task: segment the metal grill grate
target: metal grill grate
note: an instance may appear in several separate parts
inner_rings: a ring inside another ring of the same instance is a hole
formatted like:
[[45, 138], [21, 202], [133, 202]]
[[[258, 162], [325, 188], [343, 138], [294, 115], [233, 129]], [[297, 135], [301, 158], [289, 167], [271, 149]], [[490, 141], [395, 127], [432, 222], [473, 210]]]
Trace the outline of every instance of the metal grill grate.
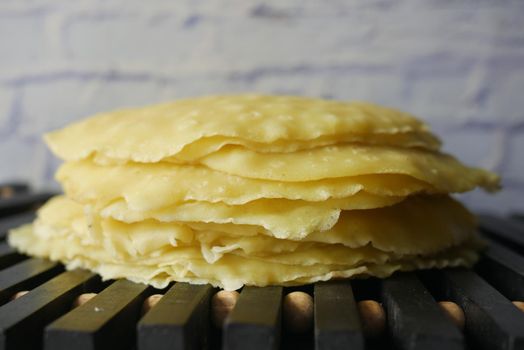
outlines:
[[[4, 242], [7, 229], [34, 219], [34, 209], [50, 197], [50, 193], [32, 194], [24, 184], [0, 185], [0, 349], [196, 349], [200, 348], [221, 349], [467, 349], [524, 349], [524, 313], [511, 301], [524, 301], [524, 222], [521, 217], [502, 218], [489, 215], [481, 215], [481, 231], [491, 244], [474, 270], [452, 269], [414, 273], [400, 273], [384, 280], [375, 279], [325, 282], [294, 288], [270, 287], [262, 288], [244, 287], [224, 328], [216, 328], [211, 321], [211, 299], [217, 291], [212, 287], [176, 283], [162, 291], [123, 280], [104, 282], [88, 271], [67, 271], [59, 264], [18, 254]], [[282, 302], [284, 296], [293, 291], [302, 291], [314, 297], [314, 326], [307, 332], [295, 333], [286, 328], [281, 321], [283, 313]], [[385, 329], [374, 336], [365, 331], [359, 301], [374, 300], [382, 304], [387, 320]], [[439, 307], [438, 301], [453, 301], [464, 311], [466, 321], [464, 329], [460, 330]], [[143, 311], [144, 300], [154, 294], [164, 294], [159, 302], [147, 312]], [[98, 293], [91, 300], [75, 308], [71, 306], [82, 293]], [[21, 291], [30, 291], [18, 299]]]

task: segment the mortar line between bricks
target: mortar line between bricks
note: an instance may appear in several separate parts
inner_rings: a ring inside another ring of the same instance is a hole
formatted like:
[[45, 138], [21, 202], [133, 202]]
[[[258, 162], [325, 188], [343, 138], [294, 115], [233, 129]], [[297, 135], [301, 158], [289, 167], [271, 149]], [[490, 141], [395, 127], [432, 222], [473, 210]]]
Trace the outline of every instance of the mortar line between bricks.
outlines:
[[97, 79], [131, 81], [156, 81], [160, 83], [176, 82], [183, 76], [188, 75], [193, 77], [206, 78], [223, 78], [230, 81], [241, 80], [248, 82], [253, 82], [262, 77], [289, 75], [318, 74], [332, 73], [341, 74], [345, 72], [349, 73], [372, 74], [383, 74], [397, 70], [393, 66], [376, 64], [351, 64], [323, 64], [319, 65], [301, 64], [285, 66], [271, 66], [240, 71], [231, 70], [223, 72], [191, 72], [194, 74], [181, 74], [175, 77], [176, 72], [171, 73], [171, 76], [160, 76], [160, 73], [143, 71], [131, 72], [126, 72], [119, 70], [107, 70], [99, 72], [87, 70], [58, 70], [54, 72], [38, 73], [23, 75], [12, 78], [0, 78], [0, 82], [10, 86], [18, 86], [27, 84], [46, 83], [52, 81], [68, 79], [89, 80]]
[[0, 139], [6, 138], [10, 136], [15, 134], [21, 121], [21, 112], [22, 108], [23, 92], [18, 88], [14, 91], [14, 95], [11, 101], [7, 116], [7, 120], [4, 126], [0, 128]]

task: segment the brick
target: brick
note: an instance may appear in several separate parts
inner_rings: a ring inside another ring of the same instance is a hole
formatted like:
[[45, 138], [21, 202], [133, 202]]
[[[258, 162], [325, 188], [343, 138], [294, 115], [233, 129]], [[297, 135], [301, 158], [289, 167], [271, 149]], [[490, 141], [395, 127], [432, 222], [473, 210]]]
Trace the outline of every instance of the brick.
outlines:
[[54, 190], [58, 193], [63, 191], [59, 183], [55, 179], [55, 173], [61, 163], [62, 165], [62, 160], [58, 159], [47, 147], [43, 146], [39, 158], [39, 162], [38, 164], [39, 176], [31, 182], [34, 184], [35, 188], [51, 190]]
[[104, 15], [105, 14], [96, 14], [85, 16], [72, 16], [65, 21], [64, 45], [66, 53], [69, 59], [79, 62], [87, 62], [91, 64], [110, 65], [146, 63], [154, 68], [158, 65], [167, 66], [189, 66], [194, 61], [202, 61], [204, 52], [201, 50], [209, 44], [208, 38], [212, 35], [213, 28], [194, 25], [185, 28], [183, 24], [188, 22], [188, 17], [181, 17], [168, 13], [161, 17], [149, 17], [138, 14]]
[[85, 101], [85, 105], [90, 107], [84, 107], [83, 110], [88, 112], [82, 116], [87, 116], [93, 113], [101, 112], [111, 110], [118, 108], [138, 106], [162, 102], [163, 100], [161, 93], [164, 87], [164, 83], [160, 80], [155, 79], [155, 77], [146, 75], [142, 76], [138, 75], [136, 78], [132, 76], [128, 78], [126, 76], [118, 77], [109, 77], [93, 81], [92, 90]]
[[462, 120], [466, 120], [471, 114], [471, 105], [468, 100], [469, 77], [466, 71], [461, 74], [450, 72], [446, 73], [426, 75], [422, 77], [407, 77], [405, 83], [408, 91], [403, 96], [410, 109], [411, 112], [427, 120], [432, 121], [455, 123]]
[[0, 139], [0, 159], [2, 162], [2, 167], [0, 173], [0, 182], [14, 180], [26, 181], [30, 183], [37, 183], [42, 177], [43, 173], [42, 160], [42, 155], [45, 150], [40, 140], [32, 138], [21, 138], [17, 136], [5, 137]]
[[[196, 71], [221, 70], [228, 67], [238, 69], [252, 69], [262, 65], [282, 65], [324, 60], [349, 53], [348, 48], [366, 41], [373, 25], [354, 15], [354, 25], [351, 29], [340, 21], [333, 21], [327, 18], [287, 18], [278, 20], [244, 16], [229, 16], [225, 13], [216, 13], [209, 17], [196, 14], [182, 16], [168, 12], [160, 21], [152, 21], [149, 17], [133, 14], [109, 17], [97, 16], [71, 17], [67, 22], [67, 30], [64, 34], [64, 44], [70, 59], [81, 62], [117, 62], [131, 64], [145, 64], [171, 68], [179, 71], [192, 70]], [[304, 38], [308, 38], [308, 44], [300, 45]]]
[[505, 176], [509, 179], [514, 180], [521, 180], [524, 184], [524, 158], [523, 154], [524, 150], [524, 128], [521, 128], [520, 133], [512, 136], [509, 141], [508, 145], [509, 149], [507, 151], [507, 163], [504, 168], [505, 172]]
[[0, 86], [0, 135], [2, 135], [4, 130], [5, 131], [10, 128], [9, 122], [10, 124], [10, 115], [15, 93], [14, 94], [14, 90], [4, 86]]
[[46, 40], [45, 19], [37, 13], [37, 14], [29, 16], [0, 16], [0, 41], [3, 45], [0, 45], [0, 63], [3, 69], [10, 67], [18, 67], [36, 62], [45, 58], [46, 52]]
[[476, 58], [485, 57], [494, 52], [502, 45], [507, 51], [522, 48], [524, 32], [515, 29], [521, 21], [524, 11], [523, 7], [516, 3], [512, 4], [507, 3], [503, 6], [494, 6], [484, 3], [449, 2], [445, 4], [437, 1], [432, 5], [411, 0], [402, 2], [397, 6], [381, 11], [375, 11], [363, 12], [370, 22], [378, 24], [373, 46], [376, 50], [367, 51], [368, 56], [384, 55], [406, 61], [416, 56], [438, 52], [448, 53]]
[[21, 116], [20, 134], [24, 136], [39, 135], [43, 133], [63, 126], [73, 121], [95, 113], [128, 106], [142, 105], [159, 101], [158, 94], [161, 89], [158, 84], [154, 81], [121, 77], [115, 78], [100, 76], [101, 77], [82, 78], [76, 77], [66, 78], [58, 75], [54, 81], [51, 77], [44, 83], [27, 84], [24, 90], [23, 110]]
[[524, 212], [524, 201], [522, 201], [524, 194], [524, 189], [520, 186], [506, 186], [503, 190], [494, 194], [491, 194], [478, 190], [457, 196], [468, 208], [477, 213], [484, 212], [502, 214], [507, 214], [513, 212]]
[[252, 83], [241, 79], [231, 79], [227, 76], [221, 75], [205, 75], [200, 75], [181, 77], [164, 84], [163, 87], [155, 97], [162, 101], [168, 101], [181, 98], [196, 96], [221, 94], [236, 93], [243, 93], [251, 91], [254, 91]]
[[317, 96], [346, 100], [365, 100], [394, 107], [401, 108], [403, 104], [401, 87], [403, 83], [401, 76], [381, 66], [349, 66], [335, 66], [306, 67], [298, 67], [294, 69], [285, 69], [265, 70], [256, 78], [253, 85], [256, 90], [278, 93]]
[[247, 91], [248, 87], [243, 81], [231, 82], [225, 78], [201, 76], [202, 77], [182, 78], [173, 80], [151, 75], [114, 75], [110, 74], [80, 75], [64, 75], [50, 76], [43, 82], [37, 80], [33, 83], [27, 82], [23, 89], [23, 109], [20, 116], [20, 135], [26, 136], [39, 135], [47, 131], [59, 128], [71, 122], [97, 113], [119, 108], [138, 106], [162, 102], [184, 97], [208, 94], [239, 92]]
[[435, 128], [435, 131], [443, 141], [443, 151], [453, 155], [463, 162], [471, 166], [490, 168], [494, 167], [500, 163], [501, 150], [504, 146], [501, 142], [503, 141], [495, 129], [472, 127], [461, 127], [459, 128], [442, 130], [442, 128]]
[[343, 62], [350, 56], [357, 55], [359, 51], [367, 49], [367, 44], [373, 32], [373, 25], [363, 17], [354, 15], [347, 22], [320, 17], [264, 18], [246, 18], [216, 19], [214, 25], [218, 32], [212, 43], [214, 50], [209, 54], [222, 64], [243, 69], [252, 69], [259, 66], [265, 67], [278, 66], [294, 66], [302, 64], [330, 64], [334, 61]]
[[516, 56], [505, 56], [490, 60], [487, 65], [487, 71], [484, 78], [485, 94], [479, 98], [479, 106], [478, 113], [476, 117], [481, 120], [497, 120], [507, 123], [522, 120], [524, 120], [524, 100], [521, 95], [524, 90], [524, 54]]

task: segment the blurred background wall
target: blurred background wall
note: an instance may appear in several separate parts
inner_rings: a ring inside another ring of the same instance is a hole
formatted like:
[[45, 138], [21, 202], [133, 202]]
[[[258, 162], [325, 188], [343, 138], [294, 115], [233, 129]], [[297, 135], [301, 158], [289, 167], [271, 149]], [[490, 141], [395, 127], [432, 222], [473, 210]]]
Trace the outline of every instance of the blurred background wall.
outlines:
[[119, 107], [153, 103], [187, 96], [244, 91], [318, 96], [341, 99], [364, 99], [409, 111], [428, 121], [444, 140], [445, 148], [467, 163], [495, 170], [503, 176], [505, 189], [493, 198], [477, 190], [463, 198], [477, 210], [524, 211], [524, 28], [524, 1], [484, 0], [409, 0], [313, 1], [295, 0], [265, 1], [243, 0], [67, 1], [63, 0], [43, 1], [2, 0], [0, 7], [0, 180], [23, 179], [39, 187], [54, 187], [53, 174], [59, 162], [47, 150], [41, 140], [41, 134], [93, 113]]

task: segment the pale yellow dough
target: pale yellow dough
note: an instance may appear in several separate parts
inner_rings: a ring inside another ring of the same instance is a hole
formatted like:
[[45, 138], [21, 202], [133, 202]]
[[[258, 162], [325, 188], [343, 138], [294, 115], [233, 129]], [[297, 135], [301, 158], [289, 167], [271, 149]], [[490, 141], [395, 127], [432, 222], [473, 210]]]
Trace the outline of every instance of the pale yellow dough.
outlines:
[[[427, 256], [410, 256], [398, 257], [378, 252], [378, 259], [367, 255], [367, 259], [352, 265], [338, 264], [334, 265], [318, 264], [310, 265], [286, 264], [260, 259], [246, 258], [240, 255], [228, 254], [212, 264], [201, 258], [195, 249], [179, 249], [173, 252], [163, 252], [159, 255], [129, 260], [116, 257], [99, 245], [81, 245], [77, 237], [66, 233], [67, 237], [50, 238], [35, 231], [30, 224], [16, 230], [9, 238], [10, 243], [24, 253], [47, 258], [65, 263], [69, 269], [86, 268], [97, 272], [105, 279], [126, 278], [136, 282], [150, 284], [157, 288], [165, 288], [172, 280], [200, 284], [208, 283], [227, 290], [234, 290], [246, 285], [260, 286], [273, 285], [297, 285], [332, 279], [365, 276], [387, 277], [396, 271], [408, 271], [423, 268], [437, 268], [457, 266], [472, 266], [478, 258], [478, 243], [473, 241], [445, 251], [439, 254]], [[359, 257], [366, 256], [357, 249], [349, 251], [344, 255]]]
[[[449, 264], [451, 260], [469, 264], [475, 261], [477, 255], [472, 248], [477, 246], [474, 233], [474, 221], [469, 213], [459, 204], [447, 197], [434, 198], [416, 197], [387, 208], [367, 210], [345, 211], [341, 220], [332, 230], [311, 234], [305, 239], [297, 240], [277, 239], [270, 235], [243, 235], [242, 229], [234, 231], [216, 231], [223, 226], [197, 228], [191, 224], [167, 223], [149, 220], [128, 224], [111, 219], [105, 219], [64, 197], [56, 197], [42, 208], [34, 225], [13, 231], [9, 237], [10, 243], [25, 252], [62, 261], [71, 266], [94, 269], [105, 278], [126, 277], [162, 287], [173, 280], [208, 282], [223, 288], [234, 289], [247, 282], [253, 285], [280, 284], [290, 285], [326, 279], [330, 276], [372, 275], [381, 277], [395, 270]], [[432, 216], [424, 216], [427, 211], [431, 211]], [[149, 277], [137, 277], [147, 272]], [[376, 226], [377, 219], [381, 226]]]
[[154, 219], [165, 222], [192, 222], [215, 223], [231, 223], [235, 224], [260, 226], [279, 238], [298, 237], [303, 237], [315, 231], [326, 231], [335, 225], [339, 218], [341, 210], [359, 210], [377, 208], [392, 205], [401, 201], [405, 197], [382, 197], [368, 194], [364, 192], [360, 192], [352, 196], [340, 199], [330, 199], [320, 203], [308, 202], [299, 200], [273, 199], [261, 199], [237, 206], [233, 206], [222, 203], [196, 202], [189, 202], [151, 211], [138, 211], [130, 210], [124, 200], [116, 201], [99, 211], [102, 217], [111, 217], [124, 222], [138, 222], [149, 219]]
[[477, 236], [475, 218], [448, 194], [482, 188], [491, 192], [499, 188], [499, 178], [493, 173], [464, 165], [451, 156], [440, 152], [440, 141], [423, 122], [406, 113], [362, 102], [343, 102], [301, 97], [257, 95], [232, 95], [192, 98], [164, 104], [102, 113], [46, 135], [46, 141], [55, 154], [66, 161], [55, 176], [64, 188], [64, 195], [53, 198], [39, 210], [35, 223], [12, 230], [8, 237], [9, 243], [21, 252], [62, 262], [69, 268], [85, 268], [99, 273], [103, 279], [123, 278], [163, 288], [173, 281], [204, 283], [231, 290], [244, 286], [297, 285], [336, 278], [363, 277], [387, 277], [396, 271], [473, 265], [483, 244]]
[[499, 182], [498, 176], [482, 169], [467, 167], [450, 155], [416, 149], [410, 149], [380, 146], [356, 145], [348, 145], [325, 147], [291, 153], [265, 154], [234, 146], [229, 146], [201, 159], [201, 163], [213, 169], [226, 173], [248, 178], [294, 182], [346, 177], [369, 174], [401, 174], [408, 175], [432, 185], [442, 192], [463, 192], [471, 190], [478, 186], [491, 190], [498, 190]]
[[200, 166], [163, 163], [150, 164], [130, 163], [123, 165], [115, 165], [101, 166], [87, 160], [75, 162], [68, 162], [61, 166], [56, 177], [63, 186], [67, 196], [82, 203], [103, 206], [123, 198], [131, 209], [137, 211], [148, 211], [168, 207], [182, 202], [193, 201], [221, 202], [232, 205], [239, 205], [259, 199], [268, 198], [321, 202], [334, 198], [344, 198], [352, 196], [362, 191], [378, 196], [391, 197], [404, 196], [420, 193], [437, 193], [435, 186], [406, 175], [392, 174], [372, 174], [304, 182], [290, 182], [270, 181], [246, 178], [227, 174]]
[[126, 109], [100, 114], [46, 135], [47, 142], [55, 154], [66, 160], [76, 160], [95, 155], [112, 159], [152, 163], [168, 158], [176, 158], [180, 152], [180, 160], [194, 159], [213, 151], [227, 144], [239, 144], [249, 148], [265, 151], [291, 152], [296, 150], [343, 142], [359, 142], [439, 149], [440, 141], [430, 133], [426, 125], [407, 113], [362, 102], [350, 103], [292, 96], [236, 95], [232, 96], [214, 96], [181, 100], [171, 103], [132, 109]]
[[[359, 210], [343, 211], [340, 219], [334, 227], [328, 230], [313, 232], [305, 237], [289, 237], [285, 239], [276, 239], [272, 233], [260, 228], [247, 225], [194, 222], [163, 222], [151, 219], [133, 223], [126, 223], [109, 218], [105, 218], [63, 196], [58, 196], [51, 200], [39, 210], [38, 216], [42, 222], [54, 227], [69, 227], [71, 222], [78, 226], [77, 231], [84, 232], [88, 228], [80, 229], [86, 221], [90, 224], [89, 237], [109, 239], [127, 236], [132, 237], [132, 241], [145, 241], [148, 235], [153, 240], [161, 237], [162, 242], [182, 242], [189, 245], [194, 239], [209, 244], [214, 241], [221, 247], [233, 244], [235, 239], [248, 238], [256, 242], [265, 242], [269, 244], [260, 246], [260, 252], [275, 253], [297, 249], [297, 243], [306, 242], [322, 243], [327, 245], [338, 244], [353, 248], [363, 247], [370, 244], [380, 250], [402, 254], [427, 254], [434, 253], [451, 246], [460, 244], [474, 236], [475, 230], [475, 219], [460, 203], [446, 196], [433, 197], [413, 197], [393, 206], [369, 210]], [[245, 249], [251, 253], [256, 250], [255, 245]], [[422, 233], [419, 227], [424, 227]], [[289, 243], [291, 248], [286, 248]]]

